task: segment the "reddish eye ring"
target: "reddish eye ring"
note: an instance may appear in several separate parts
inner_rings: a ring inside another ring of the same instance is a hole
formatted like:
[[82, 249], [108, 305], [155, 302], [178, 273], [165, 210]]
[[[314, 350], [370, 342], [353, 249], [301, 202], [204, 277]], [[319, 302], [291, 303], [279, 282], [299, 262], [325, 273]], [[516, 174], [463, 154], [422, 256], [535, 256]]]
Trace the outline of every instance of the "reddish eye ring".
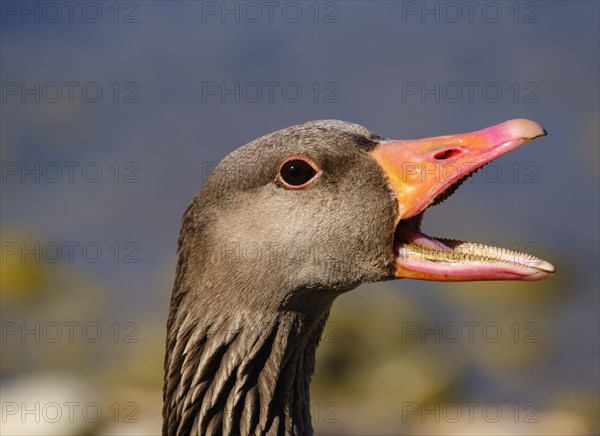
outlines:
[[317, 166], [310, 160], [306, 158], [298, 156], [294, 156], [287, 159], [283, 162], [279, 168], [277, 178], [283, 186], [288, 189], [303, 189], [316, 179], [319, 176], [320, 172]]

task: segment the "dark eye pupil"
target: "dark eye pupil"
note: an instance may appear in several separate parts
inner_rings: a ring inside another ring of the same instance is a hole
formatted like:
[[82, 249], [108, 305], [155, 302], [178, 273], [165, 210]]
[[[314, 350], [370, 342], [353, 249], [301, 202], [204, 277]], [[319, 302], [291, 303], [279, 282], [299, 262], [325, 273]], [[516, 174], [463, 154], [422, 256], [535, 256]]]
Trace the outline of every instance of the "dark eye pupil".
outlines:
[[285, 163], [282, 167], [280, 171], [281, 178], [288, 184], [294, 186], [299, 186], [304, 184], [314, 177], [316, 172], [312, 166], [305, 161], [301, 160], [292, 160]]

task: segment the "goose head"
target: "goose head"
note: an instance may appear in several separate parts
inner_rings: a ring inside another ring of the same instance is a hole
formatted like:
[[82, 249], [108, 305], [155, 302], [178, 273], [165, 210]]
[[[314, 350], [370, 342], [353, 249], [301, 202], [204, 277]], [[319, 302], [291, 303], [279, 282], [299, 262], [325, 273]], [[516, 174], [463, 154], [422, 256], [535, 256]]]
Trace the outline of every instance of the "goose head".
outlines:
[[308, 387], [314, 368], [314, 353], [331, 305], [337, 296], [363, 283], [403, 278], [446, 281], [469, 280], [540, 280], [555, 272], [550, 263], [524, 254], [468, 242], [429, 237], [421, 231], [421, 220], [427, 208], [445, 200], [465, 179], [484, 164], [547, 132], [533, 121], [517, 119], [471, 133], [414, 140], [388, 140], [357, 124], [333, 120], [312, 121], [281, 130], [252, 141], [228, 155], [214, 170], [184, 214], [179, 241], [179, 258], [168, 323], [167, 354], [165, 363], [164, 434], [270, 433], [311, 434]]

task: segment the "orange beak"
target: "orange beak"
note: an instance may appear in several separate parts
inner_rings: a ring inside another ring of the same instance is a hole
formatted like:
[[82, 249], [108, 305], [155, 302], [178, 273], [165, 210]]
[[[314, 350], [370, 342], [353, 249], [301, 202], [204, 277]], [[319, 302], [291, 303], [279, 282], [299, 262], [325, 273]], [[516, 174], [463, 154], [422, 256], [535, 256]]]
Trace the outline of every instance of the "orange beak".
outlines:
[[433, 202], [435, 198], [455, 182], [487, 163], [535, 138], [546, 135], [546, 131], [538, 124], [526, 119], [517, 119], [470, 133], [449, 135], [413, 140], [395, 140], [376, 147], [370, 153], [382, 168], [397, 198], [399, 207], [399, 219], [406, 219], [418, 214]]
[[429, 237], [420, 231], [421, 214], [427, 207], [450, 194], [455, 188], [454, 184], [471, 174], [476, 169], [535, 138], [546, 135], [546, 131], [537, 123], [524, 119], [517, 119], [471, 133], [449, 135], [423, 139], [387, 141], [377, 146], [369, 152], [382, 169], [396, 198], [398, 208], [394, 238], [394, 250], [395, 254], [394, 277], [446, 281], [496, 280], [538, 280], [550, 276], [555, 270], [551, 264], [530, 255], [496, 247], [462, 241]]

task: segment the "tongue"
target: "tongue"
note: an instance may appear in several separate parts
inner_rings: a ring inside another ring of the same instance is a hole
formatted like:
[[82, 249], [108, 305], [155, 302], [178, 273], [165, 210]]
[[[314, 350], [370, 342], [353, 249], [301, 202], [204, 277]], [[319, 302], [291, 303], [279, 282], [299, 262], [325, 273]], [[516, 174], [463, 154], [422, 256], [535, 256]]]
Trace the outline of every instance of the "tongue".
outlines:
[[554, 267], [549, 263], [531, 255], [497, 247], [461, 241], [432, 238], [410, 227], [399, 225], [396, 232], [397, 255], [395, 260], [397, 277], [439, 281], [512, 280], [539, 280], [554, 274]]
[[431, 251], [453, 251], [449, 246], [445, 245], [441, 242], [407, 226], [399, 225], [396, 232], [396, 240], [400, 241], [404, 244], [412, 246], [421, 247], [424, 249]]

